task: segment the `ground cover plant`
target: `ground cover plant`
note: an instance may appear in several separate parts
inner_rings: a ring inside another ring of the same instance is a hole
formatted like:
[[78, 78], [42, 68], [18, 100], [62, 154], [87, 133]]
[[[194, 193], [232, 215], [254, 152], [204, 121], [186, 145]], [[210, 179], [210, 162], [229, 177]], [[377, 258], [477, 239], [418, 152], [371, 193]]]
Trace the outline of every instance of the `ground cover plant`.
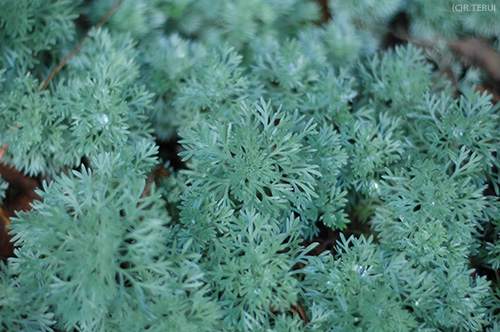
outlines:
[[469, 2], [398, 0], [284, 0], [78, 0], [0, 0], [0, 294], [0, 331], [498, 331], [500, 327], [500, 180], [499, 175], [500, 125], [500, 5]]

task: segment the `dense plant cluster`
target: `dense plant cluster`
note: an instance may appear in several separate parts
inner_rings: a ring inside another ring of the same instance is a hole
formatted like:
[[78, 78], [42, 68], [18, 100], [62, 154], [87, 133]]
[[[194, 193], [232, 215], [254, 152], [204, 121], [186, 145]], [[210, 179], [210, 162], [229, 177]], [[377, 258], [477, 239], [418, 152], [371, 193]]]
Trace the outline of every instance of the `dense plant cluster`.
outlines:
[[[16, 244], [15, 256], [0, 264], [0, 330], [16, 331], [494, 331], [500, 328], [500, 176], [500, 111], [490, 95], [474, 87], [487, 72], [452, 61], [449, 69], [459, 78], [454, 81], [441, 74], [438, 67], [453, 57], [445, 44], [458, 38], [482, 37], [499, 46], [500, 28], [495, 12], [452, 13], [453, 2], [398, 0], [370, 1], [244, 0], [124, 0], [101, 28], [89, 28], [108, 14], [116, 1], [0, 1], [0, 134], [1, 162], [43, 182], [30, 212], [18, 212], [9, 228]], [[89, 38], [45, 88], [44, 81], [80, 39]], [[395, 45], [386, 48], [390, 28], [403, 18], [408, 27]], [[159, 150], [168, 142], [178, 150], [169, 152], [181, 158], [160, 158]], [[317, 246], [325, 231], [339, 240]], [[0, 176], [0, 201], [6, 196], [7, 184]], [[168, 175], [155, 178], [158, 163]]]

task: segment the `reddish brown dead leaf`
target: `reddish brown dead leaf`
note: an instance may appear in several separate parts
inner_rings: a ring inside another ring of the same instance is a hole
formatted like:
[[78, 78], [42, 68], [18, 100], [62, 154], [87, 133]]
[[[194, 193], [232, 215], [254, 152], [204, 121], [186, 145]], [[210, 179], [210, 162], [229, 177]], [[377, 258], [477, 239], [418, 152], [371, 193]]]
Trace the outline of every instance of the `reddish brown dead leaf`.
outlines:
[[8, 234], [10, 222], [10, 220], [5, 214], [0, 207], [0, 260], [5, 260], [9, 257], [13, 257], [13, 243], [9, 241], [11, 240], [12, 236]]
[[477, 86], [475, 89], [475, 91], [481, 93], [481, 94], [485, 92], [491, 95], [492, 97], [491, 103], [496, 104], [500, 101], [500, 96], [497, 94], [488, 89], [482, 88], [484, 87]]
[[295, 305], [291, 305], [291, 307], [290, 308], [293, 313], [298, 315], [304, 322], [306, 324], [308, 324], [310, 321], [304, 309], [299, 302]]
[[4, 146], [0, 148], [0, 162], [8, 146], [8, 144], [4, 145]]
[[10, 167], [0, 164], [0, 174], [5, 181], [9, 183], [9, 188], [7, 197], [4, 201], [4, 206], [0, 210], [0, 259], [4, 260], [9, 257], [13, 256], [14, 243], [10, 242], [12, 237], [8, 234], [10, 222], [10, 218], [15, 215], [15, 211], [23, 210], [26, 211], [31, 209], [30, 203], [34, 200], [40, 198], [35, 192], [35, 190], [38, 186], [38, 181], [22, 174]]
[[465, 59], [473, 64], [483, 67], [488, 74], [495, 80], [500, 81], [500, 53], [495, 50], [491, 45], [484, 41], [476, 39], [467, 39], [463, 40], [458, 40], [449, 43], [449, 47], [461, 55]]
[[142, 196], [141, 194], [141, 198], [149, 196], [151, 192], [151, 187], [154, 182], [157, 186], [158, 184], [158, 180], [170, 176], [170, 172], [168, 168], [165, 168], [162, 164], [158, 164], [151, 172], [148, 176], [146, 180], [146, 184]]
[[9, 217], [13, 217], [16, 211], [21, 210], [26, 211], [31, 209], [29, 204], [36, 199], [40, 200], [41, 198], [35, 192], [39, 185], [38, 181], [29, 177], [10, 167], [2, 164], [0, 164], [0, 174], [5, 181], [9, 183], [9, 195], [4, 203], [4, 213]]
[[[310, 321], [304, 309], [299, 302], [296, 304], [290, 304], [290, 306], [287, 310], [291, 311], [293, 314], [298, 315], [300, 319], [304, 321], [305, 324], [308, 324]], [[275, 314], [280, 312], [281, 308], [276, 307], [272, 305], [268, 309]]]

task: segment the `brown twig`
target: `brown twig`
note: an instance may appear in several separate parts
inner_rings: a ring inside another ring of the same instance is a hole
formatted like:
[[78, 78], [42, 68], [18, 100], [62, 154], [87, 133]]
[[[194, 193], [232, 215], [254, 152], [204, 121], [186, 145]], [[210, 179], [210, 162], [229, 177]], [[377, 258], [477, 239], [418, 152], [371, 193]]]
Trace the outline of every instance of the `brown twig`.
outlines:
[[[69, 60], [72, 57], [79, 51], [89, 37], [88, 33], [87, 36], [68, 54], [57, 66], [51, 73], [40, 90], [40, 92], [44, 91], [45, 89], [53, 78], [62, 68]], [[95, 26], [98, 30], [111, 16], [115, 11], [121, 4], [124, 0], [118, 0], [114, 6], [110, 9], [105, 17]]]
[[478, 39], [461, 39], [463, 40], [458, 40], [448, 43], [448, 47], [459, 54], [464, 59], [471, 63], [482, 67], [488, 74], [492, 78], [497, 81], [500, 81], [500, 53], [491, 46], [487, 41]]

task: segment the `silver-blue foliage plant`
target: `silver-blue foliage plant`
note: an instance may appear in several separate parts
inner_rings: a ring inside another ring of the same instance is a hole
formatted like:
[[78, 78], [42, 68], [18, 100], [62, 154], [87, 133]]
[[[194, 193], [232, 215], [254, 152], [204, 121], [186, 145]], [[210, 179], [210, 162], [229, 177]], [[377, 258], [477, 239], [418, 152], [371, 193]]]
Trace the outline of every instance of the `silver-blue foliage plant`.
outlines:
[[[1, 162], [44, 182], [30, 212], [18, 212], [9, 229], [16, 243], [15, 256], [0, 265], [0, 331], [497, 331], [500, 326], [500, 223], [499, 188], [500, 118], [489, 94], [477, 92], [465, 72], [458, 84], [460, 91], [436, 69], [436, 63], [451, 56], [443, 45], [457, 38], [481, 36], [498, 41], [500, 28], [493, 13], [450, 14], [454, 1], [386, 0], [382, 1], [236, 0], [124, 0], [102, 28], [84, 28], [100, 21], [115, 4], [115, 0], [75, 1], [0, 0], [0, 134]], [[433, 52], [412, 43], [384, 49], [390, 22], [404, 15], [411, 36], [435, 42]], [[177, 141], [180, 168], [159, 157], [159, 142]], [[57, 65], [86, 34], [87, 41], [43, 90], [43, 82]], [[328, 247], [315, 247], [325, 228], [339, 240]], [[160, 163], [170, 171], [168, 177], [153, 182], [154, 168]], [[4, 199], [8, 184], [0, 178], [0, 199]], [[332, 17], [321, 25], [322, 16]]]

